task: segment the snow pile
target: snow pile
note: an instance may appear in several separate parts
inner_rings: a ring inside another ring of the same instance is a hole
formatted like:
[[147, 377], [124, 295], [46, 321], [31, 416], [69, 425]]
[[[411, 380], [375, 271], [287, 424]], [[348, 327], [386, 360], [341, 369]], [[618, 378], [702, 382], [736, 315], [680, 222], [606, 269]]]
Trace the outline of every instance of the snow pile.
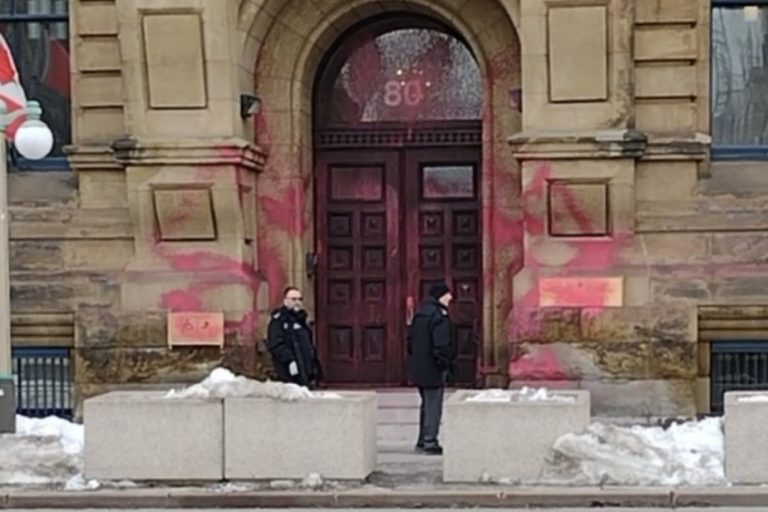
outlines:
[[488, 403], [495, 402], [509, 402], [516, 401], [520, 402], [549, 401], [575, 403], [577, 397], [554, 393], [545, 388], [532, 388], [524, 387], [519, 390], [490, 389], [484, 390], [471, 397], [467, 398], [467, 402], [484, 402]]
[[307, 388], [296, 384], [268, 381], [264, 382], [247, 378], [233, 373], [229, 370], [224, 368], [216, 368], [202, 382], [180, 390], [171, 390], [166, 394], [166, 398], [211, 398], [242, 397], [267, 398], [286, 401], [295, 401], [303, 399], [340, 399], [341, 395], [325, 392], [312, 392]]
[[756, 395], [744, 396], [737, 398], [737, 402], [746, 402], [761, 403], [768, 402], [768, 394], [758, 394]]
[[21, 416], [16, 416], [16, 433], [0, 435], [0, 452], [2, 456], [2, 464], [0, 464], [0, 485], [40, 485], [63, 484], [79, 474], [82, 467], [81, 455], [84, 443], [83, 427], [54, 416], [41, 419], [34, 419]]
[[660, 486], [711, 485], [724, 484], [724, 442], [721, 418], [709, 418], [698, 422], [674, 424], [665, 430], [660, 427], [644, 427], [636, 426], [627, 428], [597, 423], [590, 425], [585, 433], [563, 435], [553, 445], [554, 457], [550, 462], [551, 476], [559, 480], [564, 479], [575, 485], [623, 485]]

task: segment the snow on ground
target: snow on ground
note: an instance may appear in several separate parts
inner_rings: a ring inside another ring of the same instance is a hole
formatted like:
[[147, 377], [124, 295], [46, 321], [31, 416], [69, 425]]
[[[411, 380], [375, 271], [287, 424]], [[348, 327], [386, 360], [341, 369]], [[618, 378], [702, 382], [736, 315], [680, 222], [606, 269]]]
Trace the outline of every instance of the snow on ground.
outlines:
[[576, 397], [551, 391], [546, 388], [534, 388], [524, 387], [519, 390], [495, 389], [489, 389], [481, 391], [471, 397], [467, 398], [467, 402], [504, 402], [521, 401], [519, 402], [550, 401], [573, 403], [576, 401]]
[[343, 398], [339, 394], [324, 392], [314, 392], [305, 387], [296, 384], [268, 381], [261, 381], [250, 379], [240, 375], [236, 375], [226, 368], [215, 368], [209, 376], [199, 383], [180, 390], [172, 390], [166, 394], [166, 398], [202, 398], [251, 397], [268, 398], [287, 401], [294, 401], [304, 399], [336, 399]]
[[721, 418], [708, 418], [703, 420], [671, 425], [666, 431], [660, 427], [622, 427], [597, 423], [590, 424], [586, 432], [569, 434], [560, 437], [553, 446], [554, 457], [550, 463], [551, 477], [577, 485], [675, 486], [722, 485], [726, 483], [724, 472], [724, 449], [723, 426]]
[[0, 485], [50, 485], [65, 484], [80, 473], [82, 466], [82, 452], [84, 444], [83, 427], [54, 416], [40, 419], [34, 419], [21, 416], [16, 416], [16, 434], [0, 435], [0, 452], [2, 460], [0, 467]]

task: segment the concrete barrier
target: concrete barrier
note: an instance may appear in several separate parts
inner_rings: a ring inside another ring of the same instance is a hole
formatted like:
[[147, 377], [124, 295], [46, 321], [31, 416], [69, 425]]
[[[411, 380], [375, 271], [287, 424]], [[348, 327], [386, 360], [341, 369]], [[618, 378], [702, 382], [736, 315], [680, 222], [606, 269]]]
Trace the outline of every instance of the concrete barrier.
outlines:
[[375, 470], [377, 456], [377, 398], [374, 392], [341, 392], [334, 398], [304, 399], [292, 402], [255, 398], [227, 398], [224, 403], [225, 433], [225, 478], [233, 480], [270, 479], [301, 479], [314, 472], [325, 479], [346, 480], [363, 480]]
[[726, 392], [724, 399], [724, 438], [725, 460], [725, 476], [728, 481], [735, 484], [763, 484], [768, 481], [768, 405], [768, 392], [764, 391], [754, 392]]
[[118, 480], [161, 480], [184, 481], [204, 480], [217, 481], [223, 479], [223, 405], [221, 399], [182, 398], [166, 399], [163, 392], [145, 392], [117, 391], [84, 400], [84, 472], [87, 479]]
[[476, 482], [485, 478], [509, 480], [513, 482], [537, 480], [544, 469], [553, 444], [558, 437], [569, 432], [580, 432], [588, 426], [590, 419], [590, 396], [588, 391], [573, 390], [549, 391], [550, 399], [528, 399], [518, 391], [498, 390], [494, 396], [493, 391], [461, 390], [456, 392], [446, 401], [443, 422], [443, 445], [444, 449], [443, 478], [445, 482]]

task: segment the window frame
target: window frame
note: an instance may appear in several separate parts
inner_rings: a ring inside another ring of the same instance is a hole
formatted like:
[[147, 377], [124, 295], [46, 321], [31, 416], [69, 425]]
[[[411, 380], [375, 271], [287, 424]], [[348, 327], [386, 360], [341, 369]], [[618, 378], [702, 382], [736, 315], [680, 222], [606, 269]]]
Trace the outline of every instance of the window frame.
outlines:
[[[711, 146], [710, 153], [711, 160], [717, 161], [738, 160], [755, 160], [768, 161], [768, 143], [761, 145], [740, 145], [718, 146], [713, 142]], [[734, 8], [750, 6], [764, 7], [768, 8], [768, 0], [711, 0], [710, 13], [710, 18], [714, 9], [721, 8]], [[708, 104], [710, 120], [710, 132], [713, 132], [713, 116], [712, 99], [714, 91], [715, 75], [712, 64], [712, 60], [714, 56], [714, 39], [712, 36], [712, 23], [710, 23], [710, 43], [709, 48], [710, 84], [710, 100]]]
[[[7, 164], [9, 171], [66, 171], [70, 169], [67, 156], [49, 156], [40, 160], [31, 160], [24, 158], [9, 144], [7, 154]], [[17, 0], [9, 0], [8, 13], [0, 13], [0, 24], [23, 23], [47, 23], [64, 22], [69, 23], [70, 17], [69, 8], [65, 14], [42, 13], [38, 14], [17, 13]], [[71, 43], [71, 34], [68, 33], [68, 38]], [[71, 124], [71, 104], [70, 107], [70, 115], [69, 119]]]
[[[713, 141], [710, 151], [710, 155], [711, 159], [716, 161], [733, 160], [763, 160], [768, 161], [768, 143], [763, 145], [744, 145], [716, 146]], [[768, 7], [768, 0], [711, 0], [710, 13], [710, 18], [715, 9], [720, 8], [734, 8], [750, 6]], [[710, 120], [710, 133], [713, 129], [713, 117], [712, 98], [714, 91], [715, 75], [712, 63], [714, 55], [714, 39], [712, 36], [712, 23], [710, 23], [710, 46], [709, 50], [710, 82], [710, 100], [708, 104]]]

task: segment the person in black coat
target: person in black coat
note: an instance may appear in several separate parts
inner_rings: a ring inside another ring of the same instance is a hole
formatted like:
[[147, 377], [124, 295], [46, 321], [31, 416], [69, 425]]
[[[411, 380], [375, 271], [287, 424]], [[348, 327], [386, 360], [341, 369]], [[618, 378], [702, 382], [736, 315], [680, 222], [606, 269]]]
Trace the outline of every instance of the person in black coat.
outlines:
[[278, 379], [283, 382], [292, 382], [302, 386], [309, 387], [314, 385], [322, 378], [322, 374], [313, 341], [312, 331], [307, 323], [307, 314], [302, 305], [303, 298], [300, 290], [295, 287], [287, 287], [284, 293], [284, 301], [282, 306], [272, 312], [271, 318], [268, 329], [267, 347], [272, 357], [273, 363]]
[[442, 454], [442, 448], [439, 444], [438, 437], [442, 413], [444, 391], [447, 374], [455, 359], [455, 352], [452, 340], [452, 326], [448, 312], [448, 307], [453, 297], [446, 283], [442, 282], [432, 285], [428, 295], [415, 315], [409, 328], [407, 344], [409, 376], [411, 380], [419, 389], [421, 399], [419, 435], [416, 446], [417, 451], [423, 451], [428, 454]]

